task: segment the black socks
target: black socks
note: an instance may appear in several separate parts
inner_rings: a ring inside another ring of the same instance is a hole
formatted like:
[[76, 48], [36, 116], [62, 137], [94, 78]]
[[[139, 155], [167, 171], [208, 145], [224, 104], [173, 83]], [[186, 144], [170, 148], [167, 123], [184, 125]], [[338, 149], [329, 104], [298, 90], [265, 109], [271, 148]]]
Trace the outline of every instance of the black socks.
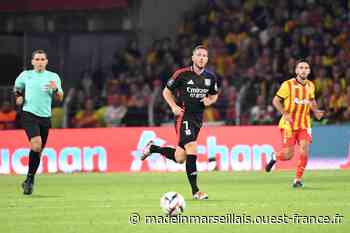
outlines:
[[[187, 156], [186, 163], [186, 171], [188, 179], [192, 189], [192, 194], [194, 194], [199, 191], [199, 189], [197, 185], [197, 168], [196, 164], [197, 156], [192, 154], [188, 154]], [[151, 153], [159, 153], [166, 157], [167, 158], [176, 162], [175, 157], [175, 149], [170, 147], [160, 147], [155, 145], [151, 145], [150, 150]]]
[[36, 173], [40, 163], [40, 152], [34, 152], [32, 149], [29, 154], [29, 167], [27, 177], [27, 181], [34, 183], [34, 177]]
[[188, 179], [192, 189], [192, 194], [194, 195], [195, 193], [199, 191], [199, 189], [197, 185], [197, 168], [196, 163], [197, 157], [198, 156], [189, 154], [187, 155], [186, 166], [186, 171]]
[[155, 145], [151, 145], [150, 150], [151, 153], [159, 153], [166, 157], [167, 158], [174, 161], [175, 162], [176, 162], [175, 157], [175, 149], [170, 147], [160, 147]]

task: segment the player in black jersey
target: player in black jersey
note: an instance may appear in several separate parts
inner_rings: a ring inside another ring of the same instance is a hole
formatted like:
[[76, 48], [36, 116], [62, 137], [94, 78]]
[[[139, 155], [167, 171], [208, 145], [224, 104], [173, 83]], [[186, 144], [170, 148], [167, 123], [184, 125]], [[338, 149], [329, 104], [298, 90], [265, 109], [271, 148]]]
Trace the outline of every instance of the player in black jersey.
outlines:
[[194, 199], [204, 200], [209, 198], [207, 194], [199, 191], [197, 184], [197, 169], [196, 165], [197, 155], [197, 138], [202, 124], [203, 112], [206, 107], [216, 102], [218, 97], [218, 80], [214, 74], [205, 69], [208, 61], [208, 49], [201, 45], [194, 48], [192, 57], [193, 65], [189, 67], [182, 68], [176, 71], [169, 80], [163, 91], [163, 97], [169, 105], [176, 118], [175, 123], [176, 132], [179, 137], [178, 145], [176, 149], [169, 147], [162, 147], [156, 146], [152, 140], [147, 144], [143, 152], [142, 160], [146, 159], [151, 153], [159, 153], [169, 159], [179, 163], [184, 163], [186, 160], [186, 171], [188, 179], [192, 189], [192, 194]]

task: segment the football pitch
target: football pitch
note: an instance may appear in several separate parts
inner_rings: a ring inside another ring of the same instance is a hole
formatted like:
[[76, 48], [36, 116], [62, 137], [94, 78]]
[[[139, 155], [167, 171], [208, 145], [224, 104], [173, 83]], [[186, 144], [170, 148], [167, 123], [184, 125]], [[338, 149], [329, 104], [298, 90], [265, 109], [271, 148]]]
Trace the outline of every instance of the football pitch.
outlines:
[[[55, 232], [59, 233], [118, 232], [150, 232], [154, 233], [175, 232], [279, 232], [287, 233], [292, 232], [306, 233], [315, 232], [350, 232], [350, 176], [349, 171], [307, 171], [304, 178], [305, 185], [303, 189], [292, 189], [291, 184], [294, 175], [293, 171], [276, 171], [269, 174], [258, 172], [205, 172], [199, 174], [199, 182], [201, 190], [208, 193], [210, 199], [206, 201], [192, 200], [189, 187], [185, 173], [138, 173], [106, 174], [92, 173], [41, 175], [37, 177], [33, 196], [24, 196], [19, 186], [25, 176], [0, 176], [0, 233], [42, 233]], [[159, 200], [164, 192], [177, 191], [183, 195], [187, 204], [184, 215], [190, 217], [201, 216], [201, 224], [171, 223], [169, 219], [164, 218], [159, 205]], [[129, 223], [129, 216], [136, 213], [139, 223], [134, 225]], [[280, 224], [252, 224], [247, 219], [253, 220], [257, 223], [268, 221], [274, 221]], [[217, 224], [213, 219], [225, 221], [237, 224]], [[322, 221], [329, 221], [337, 224], [318, 224]], [[211, 215], [213, 222], [204, 225]], [[145, 222], [148, 217], [152, 219], [157, 222]], [[280, 222], [285, 220], [289, 222]]]

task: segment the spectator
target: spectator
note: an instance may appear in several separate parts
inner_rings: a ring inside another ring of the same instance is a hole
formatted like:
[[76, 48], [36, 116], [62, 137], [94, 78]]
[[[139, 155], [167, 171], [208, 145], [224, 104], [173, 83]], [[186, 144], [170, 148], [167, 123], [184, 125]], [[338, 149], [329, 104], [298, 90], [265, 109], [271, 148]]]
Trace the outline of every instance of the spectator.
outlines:
[[347, 106], [345, 111], [344, 112], [343, 120], [346, 121], [350, 122], [350, 84], [347, 88], [346, 99], [346, 103], [345, 105]]
[[124, 106], [121, 102], [121, 97], [115, 94], [109, 98], [109, 104], [105, 113], [105, 117], [104, 115], [106, 126], [109, 127], [115, 127], [121, 125], [122, 120], [126, 114], [127, 110], [126, 106]]
[[4, 101], [0, 112], [0, 130], [13, 129], [17, 128], [16, 127], [16, 111], [10, 106], [12, 106], [9, 101]]
[[332, 121], [336, 122], [340, 121], [343, 113], [346, 109], [347, 108], [346, 95], [342, 92], [341, 87], [342, 86], [338, 83], [335, 83], [333, 86], [333, 93], [330, 98], [329, 107], [331, 111], [331, 113], [330, 117]]
[[256, 101], [258, 96], [261, 95], [261, 84], [260, 79], [257, 74], [257, 70], [253, 67], [252, 67], [248, 69], [246, 77], [246, 95], [245, 100], [242, 104], [243, 108], [243, 112], [245, 112], [250, 111], [251, 107], [255, 105]]
[[147, 109], [145, 105], [145, 100], [140, 96], [132, 96], [129, 102], [127, 112], [122, 121], [125, 126], [147, 126], [148, 124], [148, 118]]
[[216, 108], [212, 107], [214, 106], [210, 106], [206, 108], [203, 113], [203, 122], [214, 122], [219, 120], [220, 119], [220, 115]]
[[64, 115], [64, 111], [62, 107], [57, 103], [55, 103], [52, 109], [51, 126], [53, 128], [62, 128], [63, 124]]
[[[151, 48], [140, 48], [136, 39], [130, 40], [125, 49], [119, 50], [109, 71], [101, 70], [84, 74], [85, 79], [77, 90], [76, 98], [71, 105], [74, 113], [82, 108], [82, 100], [89, 96], [94, 96], [97, 104], [103, 101], [103, 96], [112, 96], [116, 93], [129, 100], [130, 107], [121, 123], [125, 125], [147, 125], [147, 107], [151, 96], [162, 88], [176, 68], [180, 66], [189, 66], [191, 62], [191, 52], [194, 46], [200, 43], [209, 46], [210, 63], [209, 67], [223, 77], [224, 82], [222, 91], [215, 109], [208, 109], [207, 119], [226, 121], [227, 124], [235, 124], [237, 116], [240, 123], [261, 123], [259, 114], [261, 103], [270, 103], [280, 83], [294, 73], [294, 64], [297, 59], [305, 58], [310, 61], [315, 79], [316, 95], [320, 102], [329, 113], [330, 122], [345, 120], [345, 90], [350, 81], [350, 42], [349, 44], [350, 26], [347, 16], [348, 8], [343, 1], [333, 1], [332, 5], [311, 1], [237, 1], [210, 0], [202, 2], [202, 6], [186, 14], [173, 41], [167, 37], [154, 40]], [[157, 98], [154, 103], [154, 124], [160, 125], [169, 121], [173, 116], [162, 98]], [[334, 83], [340, 83], [341, 95], [332, 93]], [[91, 86], [101, 89], [102, 93], [91, 92]], [[105, 106], [100, 109], [104, 120], [107, 107]], [[241, 100], [240, 105], [236, 106], [236, 100]], [[232, 96], [226, 90], [233, 90]], [[147, 51], [143, 55], [140, 51]], [[91, 85], [91, 78], [95, 84]], [[110, 72], [110, 77], [105, 79]]]
[[330, 77], [326, 77], [326, 70], [325, 68], [321, 68], [316, 71], [316, 77], [314, 81], [315, 87], [315, 92], [316, 96], [319, 96], [326, 91], [326, 90], [331, 88], [332, 86], [332, 80]]
[[98, 117], [94, 109], [94, 101], [91, 99], [87, 99], [85, 102], [85, 106], [84, 110], [77, 112], [73, 120], [73, 122], [72, 124], [74, 128], [90, 128], [99, 127], [98, 121]]
[[257, 102], [256, 100], [257, 105], [256, 105], [251, 109], [250, 116], [250, 123], [254, 125], [263, 125], [272, 124], [274, 119], [273, 114], [274, 111], [272, 106], [270, 105], [266, 105], [264, 99], [262, 95], [261, 95], [257, 97]]

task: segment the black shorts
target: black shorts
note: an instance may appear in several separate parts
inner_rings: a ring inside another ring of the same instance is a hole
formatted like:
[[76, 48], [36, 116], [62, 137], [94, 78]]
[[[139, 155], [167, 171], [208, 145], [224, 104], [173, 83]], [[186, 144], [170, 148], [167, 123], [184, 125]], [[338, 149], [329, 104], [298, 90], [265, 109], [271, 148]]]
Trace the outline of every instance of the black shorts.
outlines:
[[182, 115], [181, 115], [175, 118], [175, 129], [179, 139], [178, 140], [178, 146], [184, 149], [186, 144], [196, 141], [200, 131], [200, 129], [202, 125], [202, 117], [200, 114], [199, 116], [194, 114], [193, 115], [184, 113], [186, 114]]
[[49, 130], [51, 127], [51, 118], [49, 117], [40, 117], [33, 114], [29, 112], [23, 111], [21, 114], [22, 126], [25, 131], [27, 136], [29, 140], [34, 137], [39, 136], [41, 136], [42, 142], [42, 147], [44, 147], [48, 138]]

